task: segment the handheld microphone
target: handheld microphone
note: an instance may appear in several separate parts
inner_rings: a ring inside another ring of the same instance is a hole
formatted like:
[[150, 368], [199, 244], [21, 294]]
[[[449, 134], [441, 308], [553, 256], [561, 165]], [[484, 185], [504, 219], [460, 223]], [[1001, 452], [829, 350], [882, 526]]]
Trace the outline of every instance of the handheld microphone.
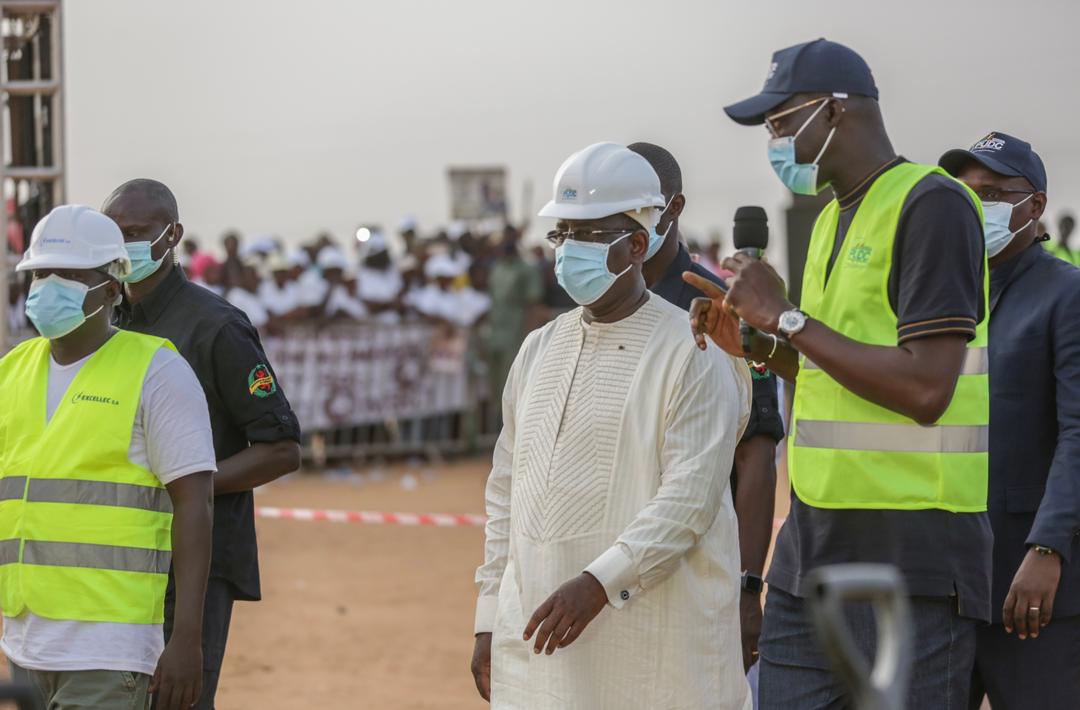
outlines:
[[[733, 240], [734, 245], [737, 250], [755, 260], [761, 259], [768, 244], [768, 227], [766, 211], [761, 206], [744, 206], [737, 209], [734, 217]], [[740, 320], [740, 331], [743, 351], [748, 356], [751, 351], [751, 342], [755, 329]]]

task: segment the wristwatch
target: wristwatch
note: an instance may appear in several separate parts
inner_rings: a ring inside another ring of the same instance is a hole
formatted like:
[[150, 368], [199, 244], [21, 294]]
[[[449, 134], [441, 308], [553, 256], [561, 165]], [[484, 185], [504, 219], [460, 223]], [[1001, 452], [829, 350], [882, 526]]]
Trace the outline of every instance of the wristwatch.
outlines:
[[1051, 548], [1036, 544], [1031, 547], [1038, 554], [1044, 556], [1051, 556], [1057, 554], [1056, 551]]
[[780, 332], [789, 338], [798, 333], [805, 327], [808, 317], [805, 313], [798, 309], [792, 309], [781, 314], [778, 323], [778, 328]]
[[752, 574], [744, 570], [741, 580], [741, 587], [744, 592], [759, 595], [764, 591], [764, 581], [761, 577]]

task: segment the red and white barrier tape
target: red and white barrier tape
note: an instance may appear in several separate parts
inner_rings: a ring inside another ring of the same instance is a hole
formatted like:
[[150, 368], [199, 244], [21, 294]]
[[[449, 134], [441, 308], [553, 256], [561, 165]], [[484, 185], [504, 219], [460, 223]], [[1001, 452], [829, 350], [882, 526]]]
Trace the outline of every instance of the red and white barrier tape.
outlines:
[[[351, 511], [299, 508], [285, 508], [261, 506], [256, 508], [256, 515], [261, 518], [324, 522], [387, 525], [452, 527], [484, 527], [487, 517], [477, 514], [438, 514], [397, 513], [366, 511]], [[774, 529], [779, 529], [784, 522], [784, 518], [775, 518]]]
[[486, 516], [473, 514], [430, 514], [329, 510], [298, 508], [284, 508], [260, 506], [256, 508], [256, 515], [262, 518], [344, 523], [382, 524], [413, 526], [462, 527], [483, 527], [486, 521]]

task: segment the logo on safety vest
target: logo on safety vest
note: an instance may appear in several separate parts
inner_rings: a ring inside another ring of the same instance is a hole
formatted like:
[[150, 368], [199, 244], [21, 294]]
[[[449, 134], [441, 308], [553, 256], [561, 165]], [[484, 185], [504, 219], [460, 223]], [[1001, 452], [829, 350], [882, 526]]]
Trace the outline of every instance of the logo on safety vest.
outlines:
[[264, 364], [260, 363], [253, 368], [249, 374], [248, 383], [249, 393], [255, 397], [264, 398], [273, 394], [277, 391], [276, 382], [268, 367]]
[[115, 406], [120, 405], [119, 401], [110, 397], [89, 394], [82, 392], [77, 392], [72, 397], [71, 401], [73, 404], [81, 402], [104, 404]]
[[984, 151], [988, 150], [999, 151], [1003, 149], [1005, 145], [1005, 141], [996, 137], [994, 133], [991, 133], [973, 145], [970, 151]]
[[565, 200], [576, 200], [578, 194], [576, 189], [570, 188], [566, 188], [562, 193], [562, 198]]
[[872, 255], [872, 248], [862, 243], [860, 243], [853, 246], [848, 253], [848, 260], [852, 263], [861, 266], [868, 264]]

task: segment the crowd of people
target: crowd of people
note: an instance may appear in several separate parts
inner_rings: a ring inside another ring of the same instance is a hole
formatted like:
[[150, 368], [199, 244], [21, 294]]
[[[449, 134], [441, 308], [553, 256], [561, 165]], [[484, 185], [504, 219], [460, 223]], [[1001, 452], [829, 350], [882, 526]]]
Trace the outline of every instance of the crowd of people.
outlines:
[[[384, 232], [362, 227], [351, 247], [344, 247], [326, 232], [302, 246], [288, 248], [281, 239], [263, 236], [246, 241], [234, 230], [222, 236], [220, 252], [202, 249], [197, 238], [187, 237], [179, 263], [190, 280], [225, 298], [246, 313], [255, 327], [277, 334], [292, 321], [349, 321], [394, 324], [414, 317], [466, 328], [488, 319], [493, 320], [496, 340], [512, 340], [515, 350], [525, 332], [576, 306], [555, 278], [553, 250], [545, 244], [523, 247], [520, 228], [508, 224], [496, 232], [475, 232], [460, 223], [421, 238], [414, 220], [404, 219], [398, 233], [399, 256]], [[694, 241], [687, 245], [694, 258], [714, 272], [718, 271], [719, 242], [711, 242], [703, 249]]]
[[[305, 245], [289, 248], [280, 240], [266, 236], [245, 242], [235, 231], [222, 238], [223, 259], [200, 247], [197, 239], [186, 238], [180, 264], [190, 280], [214, 292], [245, 312], [255, 327], [276, 334], [291, 323], [347, 321], [392, 324], [419, 318], [461, 327], [472, 327], [496, 311], [495, 319], [504, 317], [497, 311], [510, 300], [520, 310], [547, 308], [560, 313], [571, 305], [554, 281], [550, 258], [540, 248], [527, 255], [521, 248], [519, 230], [509, 224], [497, 233], [475, 235], [467, 230], [440, 231], [427, 239], [419, 239], [413, 223], [404, 222], [399, 237], [400, 252], [383, 232], [363, 227], [346, 247], [324, 232]], [[520, 271], [523, 281], [508, 283], [503, 274]], [[529, 319], [541, 318], [538, 311], [529, 313]], [[522, 293], [518, 300], [507, 289]]]

